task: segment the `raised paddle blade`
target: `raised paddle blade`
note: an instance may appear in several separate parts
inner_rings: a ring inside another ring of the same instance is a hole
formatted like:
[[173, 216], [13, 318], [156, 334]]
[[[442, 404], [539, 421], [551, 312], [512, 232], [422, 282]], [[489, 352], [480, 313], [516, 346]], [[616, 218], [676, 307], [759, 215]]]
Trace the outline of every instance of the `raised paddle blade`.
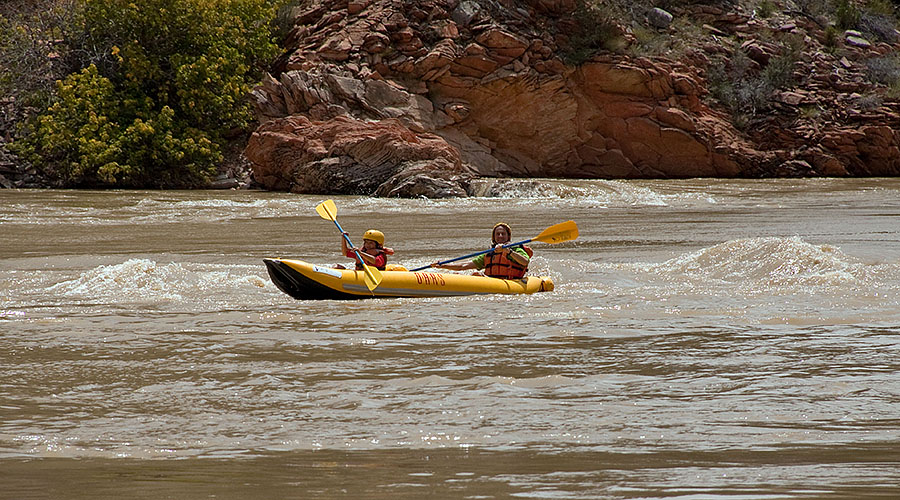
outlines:
[[382, 274], [377, 268], [370, 266], [364, 264], [365, 279], [364, 280], [367, 287], [371, 292], [379, 285], [383, 278]]
[[571, 220], [565, 222], [554, 225], [544, 230], [536, 237], [532, 240], [551, 244], [555, 244], [563, 242], [575, 240], [579, 236], [577, 224]]
[[337, 208], [333, 200], [329, 199], [316, 206], [316, 211], [323, 219], [335, 221], [337, 213]]

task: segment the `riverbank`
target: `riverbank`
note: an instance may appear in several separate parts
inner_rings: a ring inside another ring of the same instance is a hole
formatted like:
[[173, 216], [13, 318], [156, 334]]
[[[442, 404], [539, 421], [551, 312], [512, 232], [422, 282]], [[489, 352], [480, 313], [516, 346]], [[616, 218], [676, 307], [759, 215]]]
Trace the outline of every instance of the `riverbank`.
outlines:
[[[254, 181], [249, 163], [243, 152], [246, 142], [246, 136], [229, 143], [225, 150], [224, 161], [219, 167], [217, 174], [205, 188], [209, 189], [261, 189], [260, 185]], [[0, 188], [18, 189], [54, 188], [59, 187], [52, 179], [45, 175], [37, 168], [29, 164], [8, 150], [6, 142], [0, 139]]]
[[[863, 177], [900, 175], [900, 40], [894, 8], [885, 2], [840, 0], [821, 2], [739, 0], [735, 2], [672, 2], [668, 12], [647, 2], [536, 0], [523, 2], [475, 0], [310, 0], [289, 12], [294, 24], [283, 40], [283, 50], [252, 94], [258, 121], [227, 146], [209, 188], [254, 188], [301, 193], [362, 194], [389, 197], [455, 197], [477, 195], [477, 179], [529, 177], [592, 179], [676, 178]], [[0, 186], [53, 187], [55, 181], [5, 155], [0, 144]]]

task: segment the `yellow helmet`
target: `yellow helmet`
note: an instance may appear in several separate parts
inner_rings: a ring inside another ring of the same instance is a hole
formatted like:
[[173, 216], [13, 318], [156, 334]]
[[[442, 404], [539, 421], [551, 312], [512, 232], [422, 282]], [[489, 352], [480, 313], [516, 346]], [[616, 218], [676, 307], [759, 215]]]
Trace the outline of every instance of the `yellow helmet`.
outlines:
[[364, 241], [366, 239], [372, 240], [376, 242], [380, 245], [383, 245], [385, 240], [384, 234], [380, 231], [372, 229], [365, 231], [363, 237]]

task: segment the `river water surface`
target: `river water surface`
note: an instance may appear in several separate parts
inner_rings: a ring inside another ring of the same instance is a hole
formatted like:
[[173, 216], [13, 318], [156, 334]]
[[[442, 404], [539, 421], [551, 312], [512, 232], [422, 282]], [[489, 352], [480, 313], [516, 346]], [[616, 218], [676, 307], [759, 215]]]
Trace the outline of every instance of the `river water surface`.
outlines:
[[490, 227], [501, 219], [513, 227], [513, 240], [529, 239], [551, 224], [572, 219], [581, 227], [578, 241], [556, 245], [536, 244], [531, 273], [552, 276], [557, 290], [537, 295], [345, 301], [295, 301], [271, 285], [261, 260], [266, 257], [293, 257], [321, 264], [351, 263], [339, 255], [340, 237], [333, 224], [318, 217], [313, 208], [326, 197], [254, 192], [0, 191], [0, 498], [673, 498], [900, 498], [900, 179], [861, 180], [685, 181], [512, 181], [490, 190], [503, 196], [450, 200], [394, 200], [337, 196], [338, 219], [357, 245], [366, 228], [382, 229], [396, 252], [392, 261], [411, 267], [487, 248]]

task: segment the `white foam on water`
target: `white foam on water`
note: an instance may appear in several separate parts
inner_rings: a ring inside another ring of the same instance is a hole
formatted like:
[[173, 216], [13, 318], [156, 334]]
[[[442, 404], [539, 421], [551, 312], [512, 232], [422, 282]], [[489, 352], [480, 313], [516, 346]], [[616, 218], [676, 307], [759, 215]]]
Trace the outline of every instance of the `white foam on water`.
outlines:
[[374, 212], [390, 213], [423, 211], [429, 213], [452, 212], [470, 212], [477, 207], [508, 207], [512, 205], [533, 206], [536, 202], [549, 209], [562, 207], [593, 208], [643, 207], [682, 207], [714, 205], [718, 202], [713, 196], [705, 192], [681, 192], [666, 194], [633, 182], [609, 180], [527, 179], [479, 179], [472, 183], [474, 196], [466, 198], [432, 199], [425, 198], [405, 199], [400, 203], [394, 198], [352, 197], [338, 200], [342, 215], [370, 214]]
[[788, 238], [770, 237], [733, 240], [680, 256], [649, 268], [658, 273], [701, 278], [733, 283], [750, 282], [770, 286], [790, 286], [859, 284], [868, 279], [866, 266], [841, 252], [838, 248], [830, 245], [816, 245], [805, 242], [798, 236]]
[[45, 225], [68, 224], [91, 225], [124, 225], [140, 223], [167, 223], [179, 220], [194, 222], [219, 222], [226, 220], [307, 216], [314, 213], [317, 202], [314, 198], [286, 194], [248, 193], [239, 198], [215, 198], [199, 199], [155, 198], [148, 196], [129, 199], [123, 204], [114, 205], [36, 207], [30, 204], [20, 203], [0, 215], [0, 223], [12, 223]]
[[548, 262], [557, 289], [552, 293], [557, 299], [564, 296], [576, 303], [597, 303], [590, 311], [612, 323], [636, 322], [644, 326], [665, 316], [669, 325], [703, 317], [742, 324], [835, 324], [853, 321], [864, 323], [889, 323], [897, 318], [896, 310], [900, 310], [900, 262], [869, 263], [846, 254], [834, 245], [809, 243], [796, 236], [735, 239], [680, 255], [661, 262], [637, 262], [621, 263], [566, 260]]
[[126, 211], [137, 214], [127, 220], [134, 223], [170, 221], [174, 219], [189, 218], [193, 222], [212, 222], [238, 219], [307, 216], [314, 212], [315, 203], [308, 198], [299, 196], [286, 198], [240, 199], [163, 200], [143, 199]]
[[[560, 207], [603, 208], [650, 206], [657, 207], [710, 205], [716, 203], [714, 196], [702, 191], [682, 191], [665, 193], [632, 181], [545, 179], [483, 179], [472, 182], [476, 196], [465, 198], [435, 199], [422, 198], [401, 200], [361, 196], [333, 196], [340, 206], [340, 216], [374, 213], [412, 213], [418, 210], [432, 213], [467, 212], [480, 207], [508, 207], [512, 205], [531, 205], [538, 201], [549, 209]], [[124, 194], [114, 205], [99, 203], [94, 206], [70, 205], [37, 208], [29, 203], [15, 203], [0, 221], [44, 225], [70, 224], [91, 225], [121, 225], [166, 223], [183, 220], [198, 223], [257, 218], [310, 217], [318, 203], [332, 196], [311, 196], [276, 193], [243, 192], [199, 199], [184, 199], [179, 196], [197, 196], [162, 193], [145, 193]]]
[[111, 299], [116, 296], [147, 300], [160, 299], [181, 300], [182, 296], [178, 292], [175, 283], [183, 279], [186, 273], [180, 264], [159, 265], [155, 262], [147, 259], [132, 259], [120, 264], [100, 266], [81, 274], [78, 278], [50, 286], [47, 291], [78, 297]]
[[477, 195], [481, 197], [506, 200], [518, 200], [524, 203], [531, 203], [538, 199], [543, 204], [563, 201], [583, 207], [686, 206], [716, 204], [715, 198], [708, 193], [700, 192], [681, 192], [674, 194], [665, 194], [632, 182], [609, 180], [595, 180], [523, 179], [484, 179], [473, 182]]
[[109, 217], [110, 212], [89, 207], [37, 207], [25, 204], [20, 204], [5, 212], [0, 218], [0, 223], [31, 225], [44, 225], [67, 224], [92, 225], [102, 224]]
[[697, 293], [711, 295], [729, 295], [735, 298], [758, 296], [789, 296], [820, 297], [824, 300], [843, 300], [849, 295], [860, 298], [877, 297], [894, 292], [900, 268], [897, 264], [867, 264], [845, 254], [836, 246], [811, 244], [796, 237], [767, 237], [732, 240], [693, 252], [686, 253], [661, 263], [639, 263], [610, 265], [619, 270], [636, 272], [639, 283], [645, 286], [659, 287], [659, 295], [676, 295], [680, 293]]
[[273, 288], [268, 280], [233, 265], [223, 269], [210, 269], [209, 265], [171, 263], [163, 265], [148, 259], [130, 259], [120, 264], [103, 265], [82, 273], [79, 277], [50, 286], [47, 292], [93, 301], [117, 304], [125, 304], [133, 302], [149, 303], [204, 304], [219, 303], [226, 300], [234, 302], [234, 295], [266, 288]]

